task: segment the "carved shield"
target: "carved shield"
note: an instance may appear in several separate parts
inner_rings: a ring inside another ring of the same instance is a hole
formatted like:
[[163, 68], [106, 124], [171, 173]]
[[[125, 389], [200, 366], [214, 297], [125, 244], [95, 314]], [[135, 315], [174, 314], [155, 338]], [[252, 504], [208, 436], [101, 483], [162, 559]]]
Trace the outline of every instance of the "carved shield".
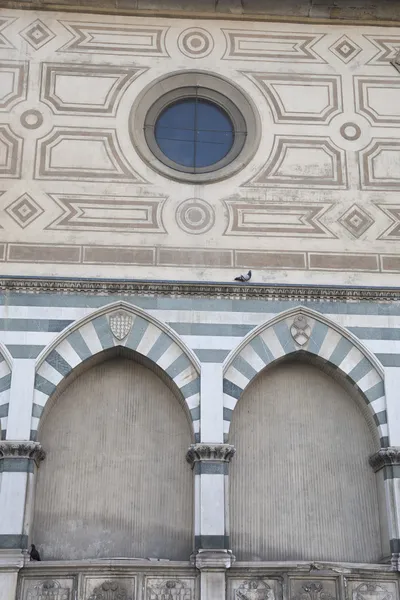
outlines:
[[115, 338], [120, 341], [124, 339], [128, 335], [131, 330], [133, 323], [133, 317], [128, 313], [124, 311], [118, 311], [110, 315], [109, 320], [110, 328]]
[[304, 315], [300, 315], [295, 318], [293, 323], [290, 329], [291, 334], [294, 340], [299, 346], [303, 346], [309, 341], [311, 330], [310, 326], [309, 326], [306, 318]]

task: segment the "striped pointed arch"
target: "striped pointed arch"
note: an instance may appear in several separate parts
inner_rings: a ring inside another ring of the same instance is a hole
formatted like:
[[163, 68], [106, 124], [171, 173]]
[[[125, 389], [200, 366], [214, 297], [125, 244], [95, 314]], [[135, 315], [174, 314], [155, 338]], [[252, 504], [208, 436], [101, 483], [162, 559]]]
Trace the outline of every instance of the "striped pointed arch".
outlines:
[[12, 370], [12, 358], [6, 347], [0, 341], [0, 439], [2, 440], [6, 439], [9, 408], [10, 394]]
[[227, 440], [233, 411], [243, 392], [253, 379], [267, 366], [284, 357], [301, 352], [318, 357], [322, 363], [326, 363], [341, 373], [351, 385], [359, 391], [367, 406], [368, 419], [375, 424], [380, 442], [382, 447], [387, 447], [389, 443], [383, 369], [373, 354], [368, 351], [354, 335], [331, 321], [319, 313], [304, 307], [298, 307], [284, 312], [253, 330], [243, 339], [240, 345], [229, 354], [224, 363], [224, 435]]
[[55, 391], [59, 383], [80, 364], [101, 352], [117, 346], [128, 348], [145, 357], [158, 366], [176, 385], [190, 414], [195, 440], [199, 440], [200, 420], [200, 366], [196, 357], [170, 327], [154, 318], [141, 309], [123, 301], [119, 301], [101, 308], [66, 328], [37, 358], [31, 426], [31, 439], [35, 441], [41, 416], [48, 400]]

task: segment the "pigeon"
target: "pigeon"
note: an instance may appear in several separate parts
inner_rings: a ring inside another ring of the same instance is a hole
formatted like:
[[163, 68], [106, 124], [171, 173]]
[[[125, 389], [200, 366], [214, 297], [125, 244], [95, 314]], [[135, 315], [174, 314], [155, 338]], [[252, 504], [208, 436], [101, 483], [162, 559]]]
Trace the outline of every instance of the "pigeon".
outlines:
[[252, 273], [252, 272], [250, 269], [247, 274], [243, 274], [239, 276], [234, 279], [236, 281], [243, 282], [247, 282], [251, 279]]
[[34, 544], [31, 545], [30, 560], [33, 561], [41, 561], [40, 555], [36, 548]]

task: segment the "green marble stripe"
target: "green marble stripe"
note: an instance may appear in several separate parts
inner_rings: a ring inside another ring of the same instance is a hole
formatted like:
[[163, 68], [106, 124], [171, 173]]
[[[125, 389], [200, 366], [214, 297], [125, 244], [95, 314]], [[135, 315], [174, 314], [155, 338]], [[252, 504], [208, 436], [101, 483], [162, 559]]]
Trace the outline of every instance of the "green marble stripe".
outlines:
[[8, 374], [0, 378], [0, 393], [9, 389], [11, 385], [11, 373]]
[[28, 536], [20, 534], [0, 534], [0, 549], [26, 549], [28, 544]]
[[110, 329], [108, 321], [104, 315], [99, 317], [95, 318], [92, 322], [103, 349], [108, 349], [114, 347], [114, 339]]
[[239, 355], [233, 360], [232, 366], [245, 377], [250, 381], [256, 376], [258, 372], [256, 370], [249, 362]]
[[146, 331], [149, 324], [149, 322], [142, 318], [138, 316], [136, 316], [131, 330], [129, 334], [127, 339], [126, 346], [127, 347], [133, 350], [136, 350]]
[[165, 353], [171, 345], [173, 341], [171, 337], [165, 333], [162, 332], [155, 342], [147, 355], [148, 358], [154, 362], [157, 362]]
[[55, 391], [56, 387], [55, 385], [37, 373], [35, 377], [35, 381], [34, 388], [49, 396]]
[[34, 460], [26, 458], [4, 458], [0, 460], [0, 472], [25, 472], [34, 473]]
[[78, 330], [71, 333], [67, 338], [67, 340], [76, 353], [80, 357], [82, 361], [86, 360], [92, 356], [92, 353], [79, 330]]
[[348, 377], [353, 381], [357, 383], [359, 381], [373, 369], [372, 363], [365, 357], [348, 373]]
[[52, 350], [46, 358], [46, 362], [51, 365], [54, 369], [64, 377], [68, 375], [72, 371], [72, 367], [56, 350]]

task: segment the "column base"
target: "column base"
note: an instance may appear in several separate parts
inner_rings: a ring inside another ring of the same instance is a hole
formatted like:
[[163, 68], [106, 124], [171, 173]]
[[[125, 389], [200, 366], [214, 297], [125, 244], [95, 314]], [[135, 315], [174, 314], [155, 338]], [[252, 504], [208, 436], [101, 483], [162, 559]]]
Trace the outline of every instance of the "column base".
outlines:
[[18, 577], [19, 570], [23, 567], [24, 562], [24, 558], [21, 550], [0, 550], [0, 600], [15, 600], [16, 596]]
[[200, 549], [195, 556], [195, 566], [201, 571], [200, 590], [200, 600], [225, 600], [226, 596], [226, 570], [230, 568], [235, 562], [235, 558], [230, 550], [223, 550], [225, 549], [216, 550]]

